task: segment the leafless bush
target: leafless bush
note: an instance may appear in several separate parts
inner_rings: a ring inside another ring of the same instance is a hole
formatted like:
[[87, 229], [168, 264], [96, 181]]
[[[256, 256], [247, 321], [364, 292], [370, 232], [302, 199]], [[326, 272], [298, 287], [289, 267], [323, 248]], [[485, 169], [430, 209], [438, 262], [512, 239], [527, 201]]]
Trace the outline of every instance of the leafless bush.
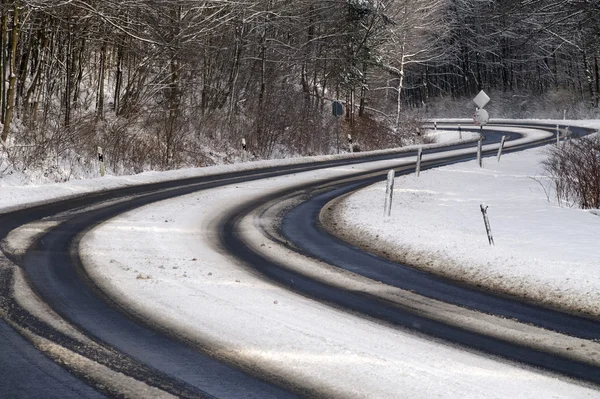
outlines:
[[555, 193], [559, 203], [568, 203], [575, 204], [585, 209], [600, 208], [600, 135], [568, 141], [550, 149], [548, 158], [543, 163], [544, 169], [552, 180]]

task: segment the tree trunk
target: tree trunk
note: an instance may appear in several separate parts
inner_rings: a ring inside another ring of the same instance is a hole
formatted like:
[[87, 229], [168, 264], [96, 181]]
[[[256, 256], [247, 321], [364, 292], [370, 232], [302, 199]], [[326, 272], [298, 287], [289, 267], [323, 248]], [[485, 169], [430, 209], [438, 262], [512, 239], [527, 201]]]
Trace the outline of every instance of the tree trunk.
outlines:
[[117, 62], [115, 76], [115, 87], [113, 103], [113, 109], [116, 115], [119, 115], [120, 103], [120, 96], [122, 84], [122, 80], [123, 72], [122, 72], [124, 52], [124, 48], [123, 44], [119, 44], [117, 52]]
[[600, 107], [600, 71], [598, 59], [598, 53], [596, 53], [594, 58], [595, 62], [594, 61], [595, 69], [595, 91], [596, 89], [595, 98], [595, 107]]
[[18, 0], [14, 2], [13, 15], [13, 28], [11, 36], [10, 58], [9, 63], [9, 86], [7, 94], [7, 103], [6, 112], [2, 134], [0, 138], [2, 142], [6, 142], [10, 130], [10, 126], [12, 121], [15, 103], [16, 84], [17, 80], [16, 71], [17, 44], [19, 39], [19, 2]]
[[0, 117], [3, 122], [5, 117], [6, 111], [6, 87], [5, 82], [7, 75], [7, 63], [6, 54], [5, 50], [7, 46], [8, 32], [8, 13], [3, 11], [2, 16], [2, 25], [0, 45], [0, 75], [0, 113], [1, 113]]
[[97, 108], [97, 112], [96, 117], [98, 121], [104, 118], [104, 102], [105, 92], [104, 87], [106, 71], [106, 41], [103, 40], [100, 52], [100, 67], [98, 81], [98, 87]]

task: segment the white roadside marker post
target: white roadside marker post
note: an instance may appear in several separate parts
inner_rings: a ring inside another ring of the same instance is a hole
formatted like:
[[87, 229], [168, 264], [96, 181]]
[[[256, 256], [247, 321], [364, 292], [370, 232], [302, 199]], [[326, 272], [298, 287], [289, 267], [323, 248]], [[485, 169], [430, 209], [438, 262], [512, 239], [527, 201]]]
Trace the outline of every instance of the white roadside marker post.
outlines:
[[391, 211], [393, 195], [394, 184], [395, 172], [394, 170], [390, 170], [387, 175], [387, 181], [385, 198], [384, 215], [389, 217], [391, 215]]
[[459, 140], [462, 140], [462, 131], [460, 123], [458, 126], [459, 138]]
[[558, 123], [556, 126], [556, 133], [557, 147], [560, 143], [560, 131]]
[[420, 173], [422, 156], [422, 147], [419, 147], [417, 155], [416, 167], [416, 171], [415, 172], [417, 177], [419, 177]]
[[349, 152], [352, 153], [353, 153], [353, 143], [351, 134], [348, 134], [347, 136], [348, 138]]
[[103, 155], [103, 151], [102, 147], [98, 147], [98, 157], [100, 169], [100, 174], [102, 178], [105, 174], [105, 165]]
[[437, 131], [437, 123], [438, 122], [434, 121], [434, 130]]
[[247, 148], [247, 144], [245, 138], [242, 138], [241, 140], [243, 153], [242, 154], [242, 160], [243, 162], [247, 162], [248, 160]]
[[507, 136], [503, 135], [501, 141], [497, 156], [497, 160], [499, 163], [502, 154], [503, 148], [505, 143], [506, 137]]
[[481, 204], [480, 207], [483, 217], [486, 230], [488, 239], [489, 245], [495, 245], [494, 242], [492, 234], [488, 216], [487, 213], [488, 206], [484, 204]]
[[563, 114], [563, 120], [566, 120], [566, 109], [564, 109]]

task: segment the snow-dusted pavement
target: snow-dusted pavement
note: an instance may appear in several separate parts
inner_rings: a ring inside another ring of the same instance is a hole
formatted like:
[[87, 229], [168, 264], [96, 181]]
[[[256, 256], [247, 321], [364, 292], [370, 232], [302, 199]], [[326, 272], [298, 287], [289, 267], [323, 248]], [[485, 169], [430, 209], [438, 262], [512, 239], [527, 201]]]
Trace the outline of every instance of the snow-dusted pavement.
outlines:
[[[342, 397], [478, 398], [533, 397], [598, 397], [598, 392], [576, 384], [439, 343], [331, 308], [264, 281], [216, 247], [213, 228], [217, 216], [245, 201], [285, 186], [343, 174], [353, 167], [341, 167], [317, 172], [311, 172], [210, 190], [144, 207], [108, 221], [85, 236], [81, 244], [83, 259], [89, 272], [103, 288], [147, 317], [159, 320], [179, 334], [208, 346], [223, 356], [249, 368], [257, 368], [307, 387], [317, 394]], [[360, 205], [346, 207], [346, 211], [369, 216], [374, 223], [381, 225], [379, 207], [375, 207], [377, 217], [373, 216], [373, 204], [384, 200], [379, 186], [364, 191], [376, 196], [369, 199], [369, 212], [359, 212]], [[430, 235], [430, 242], [440, 242], [436, 235]], [[485, 240], [478, 230], [477, 237]], [[266, 246], [273, 245], [265, 239]]]

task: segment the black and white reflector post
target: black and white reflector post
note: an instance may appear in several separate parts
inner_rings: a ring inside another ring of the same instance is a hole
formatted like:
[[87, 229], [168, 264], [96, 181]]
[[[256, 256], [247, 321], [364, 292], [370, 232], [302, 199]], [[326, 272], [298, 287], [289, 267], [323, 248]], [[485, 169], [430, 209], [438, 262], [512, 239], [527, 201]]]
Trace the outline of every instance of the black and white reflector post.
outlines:
[[103, 151], [102, 147], [98, 147], [98, 156], [100, 171], [100, 175], [103, 176], [105, 175], [105, 165], [103, 155]]
[[488, 206], [484, 204], [481, 204], [480, 207], [484, 221], [485, 226], [487, 234], [489, 245], [494, 245], [494, 242], [492, 234], [488, 216], [487, 213]]
[[557, 147], [560, 143], [560, 132], [559, 125], [556, 125], [556, 135]]
[[460, 123], [458, 126], [459, 138], [461, 141], [462, 139], [462, 131]]
[[391, 212], [393, 193], [394, 186], [395, 170], [390, 170], [387, 175], [387, 181], [385, 197], [384, 216], [390, 216]]
[[499, 163], [502, 154], [503, 148], [505, 143], [506, 137], [507, 136], [503, 135], [501, 141], [497, 156], [497, 160]]
[[350, 153], [353, 153], [353, 143], [351, 134], [348, 134], [347, 137], [348, 137], [348, 141], [349, 149]]
[[245, 151], [247, 151], [247, 147], [245, 138], [242, 138], [242, 149]]
[[422, 155], [422, 147], [419, 147], [417, 156], [416, 167], [416, 176], [418, 177], [420, 174], [421, 165]]

